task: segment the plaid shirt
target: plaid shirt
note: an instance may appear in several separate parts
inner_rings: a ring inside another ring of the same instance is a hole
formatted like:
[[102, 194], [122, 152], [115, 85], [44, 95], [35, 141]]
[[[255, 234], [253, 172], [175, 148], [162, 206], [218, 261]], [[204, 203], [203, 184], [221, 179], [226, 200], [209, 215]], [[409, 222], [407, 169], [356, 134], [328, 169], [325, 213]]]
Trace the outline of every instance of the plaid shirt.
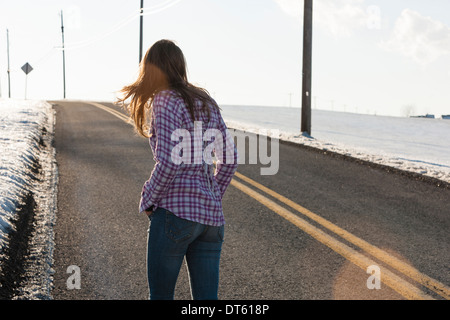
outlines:
[[[153, 205], [155, 210], [158, 206], [164, 208], [181, 218], [212, 226], [219, 226], [225, 224], [222, 207], [222, 198], [237, 168], [237, 152], [235, 144], [224, 122], [219, 110], [211, 109], [209, 121], [207, 114], [199, 109], [196, 115], [198, 120], [193, 122], [183, 99], [173, 90], [166, 90], [157, 94], [154, 99], [151, 113], [150, 144], [156, 164], [153, 169], [150, 178], [143, 186], [139, 210], [142, 212]], [[215, 168], [212, 161], [211, 154], [216, 157]]]

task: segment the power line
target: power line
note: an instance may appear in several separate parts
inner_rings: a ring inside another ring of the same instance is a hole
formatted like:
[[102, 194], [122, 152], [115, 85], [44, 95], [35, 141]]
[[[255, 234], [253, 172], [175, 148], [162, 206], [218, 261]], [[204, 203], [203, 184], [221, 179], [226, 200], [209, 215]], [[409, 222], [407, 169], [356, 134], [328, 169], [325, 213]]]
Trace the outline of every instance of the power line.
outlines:
[[[136, 19], [136, 18], [145, 16], [155, 14], [170, 8], [171, 7], [182, 1], [183, 0], [168, 0], [158, 5], [147, 8], [140, 9], [134, 12], [115, 25], [115, 26], [101, 34], [89, 39], [77, 42], [71, 43], [67, 43], [65, 50], [72, 50], [82, 48], [88, 46], [101, 40], [124, 28]], [[61, 48], [55, 47], [55, 49], [61, 50]]]
[[[183, 0], [166, 0], [159, 4], [147, 8], [143, 8], [143, 0], [141, 0], [141, 6], [138, 12], [134, 12], [110, 29], [102, 34], [89, 39], [74, 43], [65, 44], [64, 36], [63, 12], [61, 9], [61, 21], [62, 43], [62, 47], [54, 47], [43, 56], [37, 60], [37, 64], [50, 57], [51, 57], [55, 49], [62, 50], [63, 58], [63, 75], [64, 97], [66, 97], [65, 64], [65, 52], [68, 50], [72, 50], [82, 48], [88, 46], [101, 40], [120, 30], [129, 24], [138, 17], [140, 17], [142, 22], [143, 16], [155, 14], [170, 8]], [[7, 38], [7, 46], [8, 66], [7, 70], [8, 78], [8, 97], [11, 98], [11, 86], [10, 75], [11, 71], [10, 66], [9, 43], [9, 30], [6, 28]], [[141, 34], [140, 56], [140, 60], [142, 59], [143, 43], [142, 36]], [[142, 25], [140, 29], [143, 29]]]

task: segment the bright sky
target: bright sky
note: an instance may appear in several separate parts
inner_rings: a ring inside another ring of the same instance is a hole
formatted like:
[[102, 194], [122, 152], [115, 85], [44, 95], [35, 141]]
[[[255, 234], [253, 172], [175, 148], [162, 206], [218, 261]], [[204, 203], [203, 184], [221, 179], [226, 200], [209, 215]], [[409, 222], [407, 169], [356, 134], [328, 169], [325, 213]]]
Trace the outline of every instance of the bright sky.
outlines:
[[[450, 114], [450, 0], [314, 0], [312, 108], [374, 114], [403, 115], [412, 112], [416, 114]], [[188, 63], [190, 81], [207, 89], [220, 104], [281, 106], [299, 107], [301, 103], [302, 45], [303, 0], [144, 0], [144, 49], [150, 47], [156, 41], [163, 38], [175, 40], [184, 52]], [[139, 42], [139, 0], [1, 0], [0, 5], [0, 82], [2, 98], [8, 97], [6, 33], [8, 27], [10, 40], [11, 86], [12, 98], [25, 98], [25, 75], [20, 68], [28, 61], [34, 69], [27, 78], [27, 98], [32, 99], [59, 99], [63, 98], [60, 10], [64, 12], [66, 55], [66, 90], [68, 99], [112, 101], [120, 87], [134, 80], [138, 72]]]

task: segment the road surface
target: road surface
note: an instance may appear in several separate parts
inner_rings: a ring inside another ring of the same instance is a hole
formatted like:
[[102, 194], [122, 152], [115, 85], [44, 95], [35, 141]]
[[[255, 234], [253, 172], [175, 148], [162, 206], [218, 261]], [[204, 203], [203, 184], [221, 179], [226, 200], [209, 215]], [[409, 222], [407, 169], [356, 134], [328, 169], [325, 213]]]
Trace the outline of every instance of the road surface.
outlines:
[[[279, 143], [279, 169], [275, 175], [261, 175], [262, 164], [241, 164], [223, 200], [226, 224], [221, 266], [219, 298], [223, 300], [257, 300], [404, 299], [449, 299], [450, 189], [347, 159], [284, 143]], [[141, 187], [148, 178], [154, 163], [147, 140], [137, 136], [118, 108], [108, 103], [55, 101], [56, 121], [55, 143], [59, 173], [58, 211], [55, 229], [54, 276], [53, 299], [101, 299], [142, 300], [148, 298], [145, 257], [148, 219], [137, 212]], [[187, 271], [183, 265], [176, 290], [176, 299], [190, 299]], [[79, 271], [79, 289], [73, 287], [74, 265]]]

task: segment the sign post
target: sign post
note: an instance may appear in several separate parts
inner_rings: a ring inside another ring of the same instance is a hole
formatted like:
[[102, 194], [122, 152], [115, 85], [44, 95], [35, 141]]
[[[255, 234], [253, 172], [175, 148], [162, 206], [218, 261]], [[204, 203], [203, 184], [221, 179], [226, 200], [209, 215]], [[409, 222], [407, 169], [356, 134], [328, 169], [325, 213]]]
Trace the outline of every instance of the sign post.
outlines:
[[27, 63], [23, 65], [21, 69], [23, 70], [26, 76], [25, 77], [25, 101], [27, 98], [27, 77], [28, 75], [33, 69], [29, 63], [27, 61]]

